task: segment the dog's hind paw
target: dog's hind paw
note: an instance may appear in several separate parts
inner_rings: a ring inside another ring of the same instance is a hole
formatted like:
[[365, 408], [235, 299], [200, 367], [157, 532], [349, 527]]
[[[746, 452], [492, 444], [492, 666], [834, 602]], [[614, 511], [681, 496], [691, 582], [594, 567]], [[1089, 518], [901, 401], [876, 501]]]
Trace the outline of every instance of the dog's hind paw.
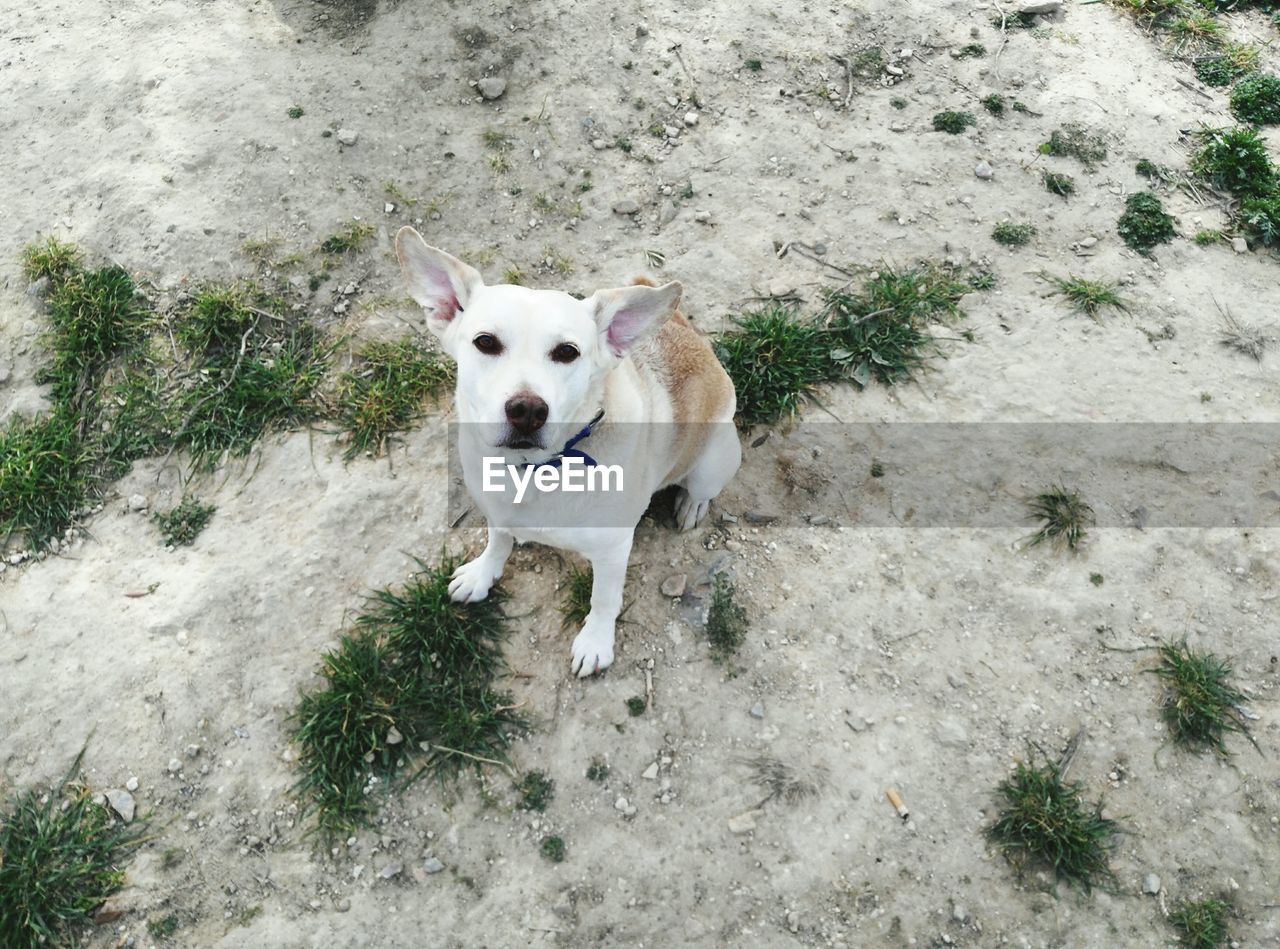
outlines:
[[483, 562], [483, 557], [458, 566], [452, 575], [448, 589], [451, 599], [456, 602], [468, 603], [481, 601], [487, 597], [498, 575]]
[[580, 678], [584, 678], [604, 670], [613, 663], [614, 655], [614, 630], [612, 624], [594, 624], [589, 620], [575, 638], [571, 648], [572, 660], [571, 671]]

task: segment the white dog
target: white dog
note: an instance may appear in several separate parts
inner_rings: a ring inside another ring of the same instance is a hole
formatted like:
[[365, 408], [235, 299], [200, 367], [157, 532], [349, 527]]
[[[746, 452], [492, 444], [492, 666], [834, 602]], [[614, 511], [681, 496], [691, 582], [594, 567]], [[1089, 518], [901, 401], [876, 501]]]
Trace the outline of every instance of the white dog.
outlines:
[[[457, 364], [458, 446], [465, 484], [488, 523], [488, 544], [479, 557], [457, 568], [449, 588], [454, 601], [482, 601], [503, 571], [514, 541], [536, 541], [575, 551], [591, 562], [593, 577], [590, 611], [572, 646], [572, 672], [585, 678], [613, 662], [615, 630], [635, 528], [653, 493], [671, 484], [680, 486], [675, 515], [681, 530], [694, 527], [738, 468], [742, 456], [734, 424], [735, 390], [709, 345], [677, 309], [683, 288], [676, 281], [657, 288], [643, 280], [627, 288], [602, 290], [582, 301], [562, 292], [507, 285], [486, 286], [477, 270], [424, 242], [415, 230], [404, 226], [396, 237], [397, 254], [411, 295], [425, 309], [427, 325]], [[606, 492], [530, 491], [518, 501], [511, 490], [493, 490], [493, 474], [509, 472], [514, 482], [532, 472], [550, 483], [561, 470], [586, 465], [620, 470], [625, 490]]]

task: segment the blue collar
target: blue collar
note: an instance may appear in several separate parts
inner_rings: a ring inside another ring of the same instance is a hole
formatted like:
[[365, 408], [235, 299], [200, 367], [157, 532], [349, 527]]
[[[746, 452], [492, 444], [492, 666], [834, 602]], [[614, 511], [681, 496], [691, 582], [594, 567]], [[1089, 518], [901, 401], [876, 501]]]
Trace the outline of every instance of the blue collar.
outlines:
[[525, 468], [541, 468], [545, 467], [558, 468], [564, 458], [569, 457], [581, 459], [586, 467], [598, 467], [598, 462], [586, 452], [574, 447], [591, 435], [594, 428], [604, 417], [604, 411], [602, 407], [591, 420], [576, 434], [567, 441], [561, 451], [545, 461], [526, 463]]

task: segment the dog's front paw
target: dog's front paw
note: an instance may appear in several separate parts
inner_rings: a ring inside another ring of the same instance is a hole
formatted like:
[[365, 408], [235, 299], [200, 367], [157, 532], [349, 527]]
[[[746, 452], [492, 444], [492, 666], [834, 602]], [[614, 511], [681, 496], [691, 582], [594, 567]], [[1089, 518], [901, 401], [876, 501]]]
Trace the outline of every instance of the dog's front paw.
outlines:
[[587, 622], [575, 638], [572, 647], [572, 660], [571, 671], [579, 677], [583, 678], [605, 669], [612, 664], [614, 656], [614, 627], [612, 623], [593, 623], [589, 617]]
[[466, 603], [477, 602], [485, 599], [499, 575], [481, 557], [461, 565], [453, 572], [449, 586], [449, 593], [453, 601]]

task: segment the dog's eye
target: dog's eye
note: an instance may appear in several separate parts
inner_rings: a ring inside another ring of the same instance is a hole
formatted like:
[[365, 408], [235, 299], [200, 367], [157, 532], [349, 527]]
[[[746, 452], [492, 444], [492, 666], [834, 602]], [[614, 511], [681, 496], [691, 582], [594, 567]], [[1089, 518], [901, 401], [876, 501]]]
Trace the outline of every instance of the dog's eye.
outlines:
[[552, 350], [550, 355], [552, 360], [559, 363], [570, 363], [576, 360], [580, 354], [578, 348], [572, 344], [568, 343], [561, 343]]
[[494, 336], [490, 334], [480, 334], [474, 338], [473, 343], [477, 350], [487, 355], [497, 355], [501, 353], [503, 349], [501, 342]]

